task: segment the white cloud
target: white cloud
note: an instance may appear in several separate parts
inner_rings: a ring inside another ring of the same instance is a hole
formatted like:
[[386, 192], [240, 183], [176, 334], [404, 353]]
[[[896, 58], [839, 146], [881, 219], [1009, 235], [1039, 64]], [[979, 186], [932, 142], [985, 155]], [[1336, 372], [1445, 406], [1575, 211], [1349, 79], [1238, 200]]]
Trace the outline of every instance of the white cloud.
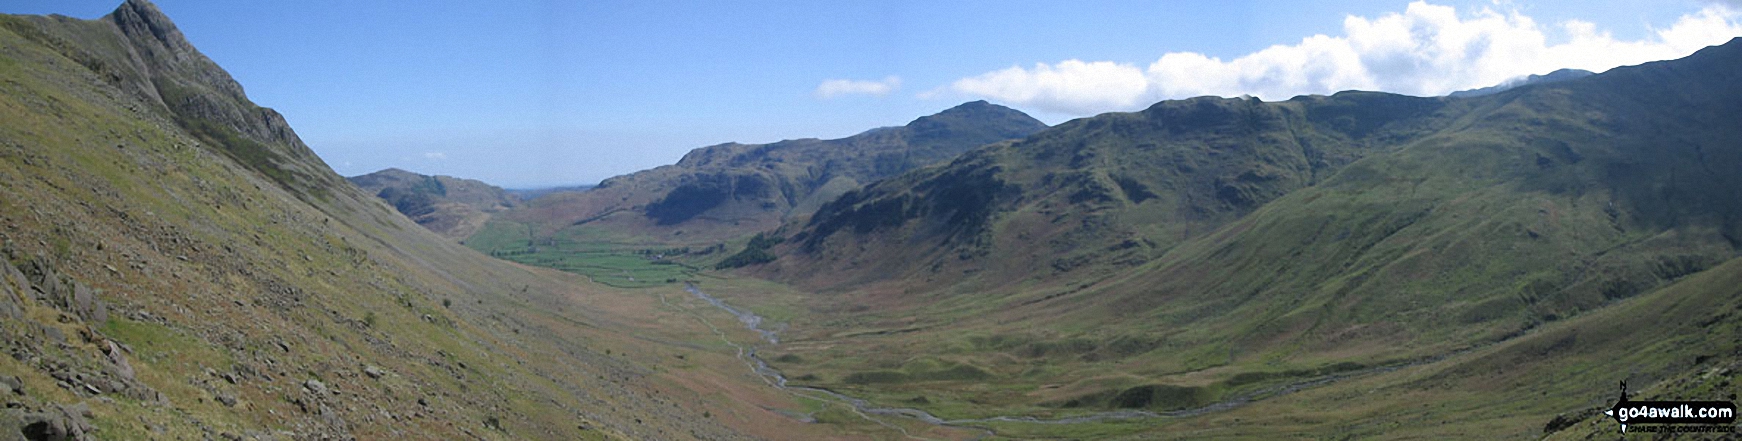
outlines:
[[867, 80], [832, 79], [821, 82], [815, 90], [816, 97], [828, 99], [844, 95], [865, 95], [882, 96], [899, 89], [901, 84], [900, 77], [890, 76], [879, 81]]
[[1003, 101], [1018, 103], [1042, 103], [1076, 112], [1109, 107], [1129, 107], [1139, 99], [1149, 84], [1142, 73], [1128, 66], [1109, 62], [1085, 62], [1077, 60], [1068, 60], [1054, 65], [1038, 64], [1032, 69], [1014, 67], [956, 81], [952, 86], [956, 91], [972, 95], [997, 98]]
[[1268, 100], [1281, 100], [1304, 94], [1325, 94], [1354, 89], [1429, 96], [1497, 84], [1521, 76], [1570, 67], [1600, 72], [1614, 67], [1682, 57], [1706, 46], [1720, 44], [1742, 34], [1742, 12], [1715, 2], [1638, 41], [1620, 41], [1591, 23], [1574, 20], [1547, 26], [1517, 12], [1499, 12], [1489, 8], [1462, 15], [1454, 8], [1416, 1], [1400, 13], [1389, 13], [1376, 18], [1346, 16], [1341, 36], [1313, 35], [1293, 45], [1277, 45], [1229, 60], [1188, 52], [1168, 52], [1146, 67], [1119, 62], [1070, 60], [1026, 68], [1016, 66], [958, 80], [948, 86], [947, 91], [1055, 112], [1080, 115], [1138, 108], [1160, 100], [1207, 95], [1225, 96], [1252, 95]]
[[442, 152], [426, 152], [422, 155], [425, 159], [436, 160], [445, 160], [448, 158], [446, 154]]

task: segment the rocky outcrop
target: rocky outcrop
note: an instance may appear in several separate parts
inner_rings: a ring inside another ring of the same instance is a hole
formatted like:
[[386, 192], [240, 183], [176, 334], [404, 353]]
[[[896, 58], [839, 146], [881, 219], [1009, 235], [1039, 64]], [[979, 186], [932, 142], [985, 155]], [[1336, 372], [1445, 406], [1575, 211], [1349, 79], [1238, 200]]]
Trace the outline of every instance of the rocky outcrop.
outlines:
[[[74, 327], [76, 336], [72, 339], [61, 326], [21, 320], [26, 326], [0, 328], [0, 347], [6, 347], [11, 357], [33, 367], [61, 388], [79, 397], [114, 395], [148, 403], [165, 403], [164, 396], [137, 378], [124, 346], [106, 338], [95, 327], [108, 320], [108, 306], [100, 299], [97, 291], [58, 270], [53, 260], [41, 255], [22, 260], [9, 243], [0, 253], [5, 262], [22, 261], [19, 265], [0, 265], [0, 315], [12, 319], [24, 318], [31, 308], [48, 308], [57, 311], [62, 323]], [[45, 397], [31, 394], [23, 380], [16, 375], [0, 376], [0, 397], [7, 399], [8, 407], [0, 418], [0, 431], [12, 431], [29, 440], [78, 440], [95, 439], [95, 428], [87, 420], [92, 411], [83, 403], [66, 404], [40, 401]]]
[[35, 299], [49, 304], [57, 308], [74, 314], [87, 322], [100, 323], [107, 320], [108, 316], [106, 307], [91, 288], [68, 277], [60, 275], [46, 258], [38, 256], [21, 265], [20, 269], [32, 287], [30, 291]]
[[82, 403], [69, 405], [54, 405], [35, 411], [24, 411], [17, 409], [7, 409], [0, 413], [0, 424], [18, 427], [17, 432], [20, 440], [39, 441], [96, 440], [96, 428], [87, 419], [92, 416], [90, 408]]
[[215, 63], [200, 52], [187, 40], [175, 24], [153, 4], [144, 0], [129, 0], [104, 19], [112, 23], [130, 45], [134, 68], [145, 74], [154, 90], [140, 92], [147, 94], [156, 94], [165, 106], [184, 117], [207, 120], [237, 129], [244, 136], [263, 143], [283, 143], [303, 150], [307, 149], [278, 112], [249, 104], [241, 85]]
[[29, 285], [23, 274], [11, 265], [0, 265], [0, 317], [11, 320], [21, 318], [23, 311], [21, 294], [29, 289]]
[[8, 28], [23, 37], [53, 49], [91, 70], [98, 78], [150, 105], [159, 105], [173, 118], [173, 122], [197, 137], [202, 146], [235, 159], [238, 163], [292, 190], [303, 197], [326, 194], [329, 187], [337, 184], [337, 177], [324, 172], [329, 169], [295, 133], [281, 114], [271, 109], [258, 106], [247, 99], [242, 87], [227, 73], [188, 42], [176, 25], [148, 0], [128, 0], [112, 13], [97, 21], [78, 22], [62, 17], [24, 17], [23, 21], [8, 23]]

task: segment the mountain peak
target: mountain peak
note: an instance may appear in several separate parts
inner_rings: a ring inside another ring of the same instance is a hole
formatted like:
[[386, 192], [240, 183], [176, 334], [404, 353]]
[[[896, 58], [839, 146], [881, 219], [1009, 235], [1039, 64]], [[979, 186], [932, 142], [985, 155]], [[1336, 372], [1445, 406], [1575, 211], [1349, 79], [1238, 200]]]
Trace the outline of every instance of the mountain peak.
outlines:
[[181, 53], [194, 49], [170, 18], [155, 5], [148, 0], [127, 0], [105, 18], [113, 22], [129, 37], [135, 40], [148, 37], [157, 41], [176, 52]]
[[406, 176], [420, 176], [421, 174], [395, 167], [391, 167], [373, 172], [362, 176], [377, 175]]
[[[177, 77], [175, 87], [209, 88], [234, 100], [246, 100], [245, 93], [237, 82], [196, 48], [165, 13], [149, 0], [127, 0], [101, 20], [111, 22], [123, 36], [133, 54], [125, 55], [133, 63], [138, 63], [137, 68], [143, 76], [160, 83], [167, 77]], [[164, 84], [159, 84], [142, 91], [149, 95], [156, 96]]]
[[983, 100], [964, 103], [935, 114], [918, 118], [905, 126], [918, 134], [942, 131], [946, 132], [958, 129], [981, 131], [990, 130], [994, 132], [989, 139], [1000, 139], [1019, 138], [1046, 128], [1046, 124], [1020, 111], [1007, 107], [990, 103]]
[[127, 10], [134, 11], [142, 16], [167, 20], [167, 16], [161, 12], [155, 4], [148, 0], [125, 0], [117, 9], [117, 11]]
[[946, 110], [946, 112], [954, 110], [970, 110], [996, 108], [1006, 108], [1003, 106], [992, 104], [985, 100], [976, 100], [972, 101], [966, 102]]
[[[126, 0], [111, 13], [96, 21], [113, 27], [120, 37], [118, 44], [100, 46], [100, 51], [70, 49], [64, 55], [81, 61], [116, 86], [169, 111], [179, 125], [189, 129], [208, 147], [237, 158], [241, 163], [303, 195], [323, 193], [339, 178], [302, 142], [280, 114], [250, 101], [239, 83], [224, 70], [198, 50], [158, 6], [147, 0]], [[68, 21], [54, 26], [78, 26]]]
[[949, 108], [931, 116], [955, 114], [1002, 114], [1006, 115], [1015, 114], [1020, 114], [1026, 117], [1027, 115], [1022, 112], [1003, 106], [990, 103], [984, 100], [977, 100], [968, 102]]

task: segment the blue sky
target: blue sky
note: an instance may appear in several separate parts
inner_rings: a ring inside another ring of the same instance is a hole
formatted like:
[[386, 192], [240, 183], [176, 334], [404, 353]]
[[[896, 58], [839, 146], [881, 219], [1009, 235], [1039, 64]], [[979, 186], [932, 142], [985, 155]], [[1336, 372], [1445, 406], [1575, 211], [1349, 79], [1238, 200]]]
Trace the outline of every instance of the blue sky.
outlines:
[[[790, 138], [847, 136], [870, 128], [895, 125], [977, 98], [1008, 105], [1052, 123], [1108, 111], [1136, 110], [1162, 99], [1250, 94], [1268, 100], [1354, 88], [1429, 96], [1493, 84], [1521, 75], [1574, 66], [1593, 70], [1679, 56], [1742, 34], [1737, 2], [1687, 0], [1507, 1], [1387, 1], [1267, 2], [900, 2], [423, 1], [419, 2], [157, 0], [195, 45], [234, 75], [256, 103], [282, 111], [305, 141], [341, 174], [354, 175], [389, 167], [472, 178], [512, 187], [594, 183], [606, 177], [674, 162], [690, 149], [725, 142], [769, 142]], [[100, 17], [118, 5], [117, 0], [7, 0], [0, 12]]]

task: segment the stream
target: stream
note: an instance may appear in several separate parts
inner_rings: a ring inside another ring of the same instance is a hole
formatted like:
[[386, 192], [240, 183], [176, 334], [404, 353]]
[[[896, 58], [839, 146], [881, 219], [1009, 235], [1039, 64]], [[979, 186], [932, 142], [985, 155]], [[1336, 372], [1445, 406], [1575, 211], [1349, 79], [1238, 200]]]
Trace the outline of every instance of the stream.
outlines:
[[[784, 374], [771, 366], [756, 353], [756, 345], [744, 346], [731, 341], [717, 328], [713, 329], [727, 344], [738, 349], [738, 357], [746, 362], [754, 373], [760, 376], [770, 385], [783, 390], [823, 395], [837, 402], [850, 405], [856, 413], [870, 421], [896, 430], [910, 438], [921, 439], [908, 433], [907, 429], [871, 417], [868, 415], [897, 416], [917, 420], [928, 424], [953, 428], [978, 430], [989, 436], [996, 435], [991, 428], [975, 425], [994, 422], [1012, 422], [1042, 424], [1074, 424], [1104, 421], [1166, 417], [1188, 417], [1228, 410], [1262, 399], [1275, 397], [1353, 377], [1395, 370], [1441, 360], [1457, 353], [1404, 363], [1345, 372], [1266, 388], [1246, 393], [1197, 408], [1160, 412], [1127, 409], [1056, 418], [1040, 418], [1032, 416], [996, 416], [981, 418], [946, 420], [921, 409], [877, 406], [868, 401], [826, 389], [802, 386], [790, 386]], [[764, 318], [748, 311], [731, 306], [687, 283], [686, 290], [696, 297], [734, 316], [747, 328], [760, 334], [764, 342], [771, 345], [779, 344], [778, 331], [763, 328]]]

